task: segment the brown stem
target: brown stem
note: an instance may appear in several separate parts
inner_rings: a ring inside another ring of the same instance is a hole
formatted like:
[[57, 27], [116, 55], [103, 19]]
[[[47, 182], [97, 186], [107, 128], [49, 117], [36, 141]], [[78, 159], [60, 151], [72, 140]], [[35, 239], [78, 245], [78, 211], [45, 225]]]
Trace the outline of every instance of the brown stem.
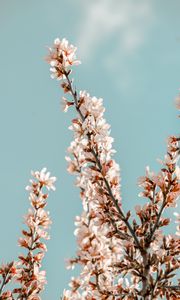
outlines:
[[166, 288], [176, 290], [180, 290], [180, 285], [176, 286], [163, 286]]
[[[169, 185], [166, 193], [164, 193], [164, 197], [163, 202], [159, 211], [156, 221], [148, 239], [145, 250], [144, 254], [142, 254], [144, 269], [142, 280], [142, 288], [141, 292], [144, 297], [144, 300], [149, 299], [148, 293], [147, 288], [148, 290], [149, 284], [149, 276], [150, 266], [148, 262], [148, 250], [150, 246], [150, 244], [153, 240], [154, 235], [156, 231], [159, 226], [160, 219], [166, 204], [166, 198], [170, 187], [170, 183]], [[150, 299], [153, 299], [152, 296], [153, 295], [151, 291], [151, 297]], [[157, 282], [156, 283], [157, 285]], [[155, 290], [155, 287], [154, 288]], [[153, 291], [154, 293], [154, 290]]]
[[150, 268], [150, 266], [148, 262], [148, 254], [147, 250], [144, 251], [146, 252], [142, 254], [143, 262], [144, 270], [142, 278], [142, 288], [141, 293], [143, 297], [144, 300], [148, 300], [149, 298], [147, 291], [147, 289], [149, 285], [149, 280], [148, 276]]
[[3, 289], [6, 284], [5, 281], [6, 283], [7, 274], [6, 274], [3, 279], [0, 289], [0, 300], [1, 298], [1, 294], [3, 290]]
[[106, 212], [111, 222], [112, 226], [113, 226], [115, 231], [119, 236], [121, 239], [129, 240], [131, 237], [129, 235], [122, 232], [118, 229], [116, 222], [112, 216], [111, 217], [110, 213]]
[[2, 293], [4, 288], [7, 283], [6, 281], [10, 270], [10, 268], [9, 268], [3, 279], [0, 289], [0, 300], [1, 300], [1, 293]]
[[166, 205], [166, 201], [167, 195], [169, 191], [171, 184], [172, 183], [169, 183], [166, 193], [163, 193], [163, 201], [158, 214], [157, 217], [156, 221], [150, 235], [148, 239], [148, 248], [150, 244], [153, 240], [153, 238], [157, 228], [159, 227], [160, 219]]
[[[111, 292], [104, 290], [101, 289], [99, 282], [99, 276], [97, 268], [96, 267], [95, 279], [96, 285], [98, 292], [102, 295], [103, 299], [107, 299], [110, 297], [108, 296], [113, 296], [113, 299], [111, 300], [115, 300], [114, 296]], [[104, 298], [105, 297], [107, 298]]]
[[157, 270], [156, 276], [156, 280], [155, 281], [152, 290], [151, 288], [151, 293], [150, 300], [153, 300], [154, 294], [154, 292], [156, 288], [159, 278], [159, 271]]

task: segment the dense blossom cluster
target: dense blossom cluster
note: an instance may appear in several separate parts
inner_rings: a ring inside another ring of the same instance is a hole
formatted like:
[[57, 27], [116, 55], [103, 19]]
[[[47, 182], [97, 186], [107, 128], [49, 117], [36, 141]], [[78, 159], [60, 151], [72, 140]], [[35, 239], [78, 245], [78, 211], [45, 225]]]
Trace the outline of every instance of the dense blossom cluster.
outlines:
[[[170, 219], [162, 216], [165, 209], [169, 207], [176, 207], [176, 203], [180, 193], [180, 172], [177, 164], [180, 152], [179, 144], [180, 138], [172, 135], [168, 140], [167, 153], [163, 161], [161, 161], [162, 167], [159, 173], [150, 172], [149, 167], [147, 167], [145, 176], [139, 179], [139, 186], [143, 188], [140, 196], [147, 199], [147, 203], [143, 206], [136, 206], [136, 217], [132, 219], [131, 213], [124, 214], [122, 207], [120, 192], [120, 176], [119, 167], [113, 158], [114, 151], [112, 147], [113, 140], [110, 135], [110, 127], [104, 118], [104, 111], [103, 100], [92, 97], [85, 91], [76, 92], [72, 80], [69, 76], [71, 72], [70, 64], [65, 65], [68, 59], [64, 51], [63, 40], [58, 42], [58, 55], [56, 48], [56, 39], [48, 61], [51, 66], [55, 63], [55, 69], [50, 70], [56, 74], [53, 78], [62, 79], [61, 85], [67, 96], [63, 98], [63, 107], [65, 112], [73, 105], [78, 115], [73, 119], [70, 128], [73, 132], [74, 138], [70, 145], [66, 159], [68, 163], [68, 171], [76, 175], [76, 184], [80, 189], [83, 208], [82, 216], [77, 216], [75, 222], [76, 228], [75, 232], [78, 246], [76, 257], [69, 260], [68, 268], [74, 268], [75, 264], [80, 264], [82, 268], [79, 277], [73, 278], [70, 283], [70, 290], [64, 290], [63, 300], [86, 300], [107, 299], [111, 300], [130, 299], [156, 299], [165, 297], [174, 300], [180, 297], [178, 283], [172, 283], [173, 272], [179, 268], [179, 258], [180, 250], [179, 231], [174, 235], [165, 235], [161, 228], [169, 224]], [[179, 97], [175, 102], [179, 110]]]
[[49, 48], [49, 56], [47, 57], [47, 61], [49, 62], [51, 67], [50, 69], [51, 73], [51, 77], [60, 80], [63, 78], [65, 78], [64, 74], [64, 70], [66, 70], [73, 65], [77, 65], [81, 63], [76, 58], [76, 52], [77, 48], [72, 45], [69, 45], [68, 41], [65, 38], [61, 41], [58, 37], [54, 42], [53, 48]]
[[[76, 185], [80, 190], [80, 194], [83, 209], [82, 214], [75, 219], [77, 246], [76, 256], [68, 260], [67, 268], [73, 269], [77, 264], [81, 266], [79, 277], [72, 277], [69, 288], [63, 291], [62, 300], [158, 300], [159, 298], [173, 300], [180, 299], [180, 281], [176, 277], [180, 264], [180, 216], [178, 212], [174, 212], [176, 228], [174, 235], [166, 234], [163, 229], [172, 221], [163, 211], [177, 207], [177, 201], [180, 195], [180, 168], [178, 164], [180, 153], [180, 136], [170, 136], [167, 141], [167, 152], [163, 160], [160, 160], [161, 168], [157, 174], [147, 166], [145, 176], [139, 178], [138, 183], [142, 190], [139, 194], [147, 203], [135, 206], [135, 213], [123, 212], [120, 190], [120, 169], [113, 157], [115, 151], [112, 146], [114, 140], [110, 135], [110, 126], [104, 118], [105, 109], [101, 98], [92, 97], [86, 90], [77, 92], [70, 76], [72, 70], [71, 67], [80, 63], [76, 58], [76, 47], [70, 45], [66, 39], [61, 40], [57, 38], [49, 52], [47, 60], [50, 65], [51, 77], [61, 81], [61, 86], [66, 96], [62, 99], [63, 109], [66, 113], [70, 107], [74, 107], [76, 114], [69, 129], [73, 132], [73, 140], [69, 146], [66, 158], [68, 171], [76, 176]], [[0, 300], [40, 300], [40, 293], [44, 288], [46, 281], [45, 271], [41, 269], [42, 260], [47, 249], [44, 240], [49, 239], [48, 229], [51, 223], [49, 213], [45, 210], [49, 190], [55, 190], [56, 177], [51, 177], [45, 168], [40, 171], [32, 172], [33, 177], [28, 188], [31, 207], [25, 217], [26, 229], [22, 231], [22, 236], [19, 240], [19, 244], [24, 250], [16, 262], [4, 264], [0, 267]], [[7, 290], [7, 285], [13, 280], [17, 287]], [[180, 95], [176, 100], [177, 109], [180, 110]]]
[[[17, 263], [13, 262], [0, 268], [0, 274], [2, 277], [0, 292], [0, 300], [11, 300], [18, 299], [39, 300], [41, 299], [39, 295], [43, 289], [46, 282], [45, 271], [41, 269], [41, 263], [44, 256], [44, 252], [46, 251], [46, 246], [43, 240], [50, 239], [47, 230], [51, 222], [49, 214], [45, 209], [47, 202], [48, 194], [46, 191], [51, 189], [55, 191], [54, 183], [57, 179], [54, 177], [50, 177], [50, 173], [46, 171], [46, 167], [40, 171], [32, 172], [33, 179], [30, 180], [30, 185], [26, 188], [30, 193], [29, 198], [31, 205], [31, 209], [29, 209], [28, 213], [25, 217], [26, 230], [22, 230], [22, 236], [19, 240], [19, 245], [26, 249], [26, 254], [21, 254]], [[4, 287], [13, 279], [20, 285], [16, 288], [14, 288], [12, 292], [8, 290], [3, 292]]]
[[[110, 188], [114, 198], [116, 199], [117, 205], [121, 206], [119, 167], [112, 158], [114, 151], [112, 148], [113, 139], [109, 135], [110, 127], [103, 117], [104, 109], [102, 99], [98, 99], [90, 96], [87, 92], [84, 91], [79, 93], [79, 108], [84, 118], [82, 119], [74, 119], [70, 128], [74, 133], [75, 138], [68, 149], [70, 156], [66, 157], [69, 172], [78, 174], [76, 184], [81, 189], [81, 195], [84, 211], [81, 216], [76, 218], [76, 224], [77, 228], [74, 234], [77, 236], [78, 250], [75, 262], [80, 263], [83, 267], [80, 278], [77, 280], [83, 288], [82, 298], [93, 296], [97, 298], [102, 294], [113, 293], [113, 281], [116, 276], [116, 270], [112, 264], [119, 260], [122, 256], [122, 241], [114, 234], [116, 229], [113, 225], [118, 214], [107, 189]], [[120, 219], [117, 224], [119, 232], [125, 226]], [[98, 282], [99, 289], [94, 288], [97, 284], [93, 283], [92, 277]], [[79, 292], [76, 288], [76, 294], [80, 296]], [[70, 293], [69, 291], [65, 291], [65, 295]], [[72, 298], [75, 297], [72, 292]], [[74, 260], [71, 262], [73, 266]], [[92, 280], [92, 284], [88, 283]]]

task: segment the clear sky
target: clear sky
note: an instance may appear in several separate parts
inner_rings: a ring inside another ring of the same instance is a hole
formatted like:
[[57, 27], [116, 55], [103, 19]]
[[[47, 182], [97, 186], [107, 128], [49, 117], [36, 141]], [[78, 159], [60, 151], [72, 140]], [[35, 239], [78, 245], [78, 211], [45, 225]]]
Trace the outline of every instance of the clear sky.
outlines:
[[144, 173], [146, 165], [150, 165], [154, 170], [158, 170], [157, 158], [163, 157], [165, 150], [165, 142], [168, 135], [178, 133], [179, 123], [174, 105], [174, 100], [180, 86], [180, 0], [139, 0], [135, 1], [127, 0], [30, 0], [0, 0], [0, 35], [1, 39], [0, 56], [0, 80], [1, 84], [0, 95], [1, 104], [0, 117], [1, 152], [0, 159], [0, 185], [1, 189], [0, 206], [0, 261], [9, 261], [17, 257], [20, 252], [17, 242], [22, 227], [23, 217], [29, 207], [28, 195], [24, 188], [28, 183], [31, 170], [40, 169], [45, 166], [58, 178], [56, 192], [51, 194], [48, 207], [53, 221], [51, 228], [51, 239], [48, 243], [48, 251], [43, 266], [47, 271], [48, 284], [43, 296], [43, 300], [58, 299], [63, 289], [72, 275], [70, 271], [66, 271], [64, 259], [73, 256], [76, 250], [74, 235], [74, 217], [82, 211], [78, 190], [73, 186], [74, 178], [67, 174], [65, 160], [66, 150], [71, 140], [71, 133], [68, 129], [72, 114], [64, 114], [59, 107], [62, 94], [57, 82], [50, 80], [49, 69], [44, 60], [47, 52], [46, 46], [50, 46], [56, 37], [65, 37], [78, 47], [78, 56], [82, 61], [82, 65], [74, 69], [74, 75], [78, 89], [86, 89], [93, 95], [103, 98], [106, 109], [106, 118], [112, 126], [112, 135], [115, 139], [114, 147], [117, 151], [116, 158], [121, 165], [123, 206], [125, 211], [139, 202], [144, 203], [138, 197], [137, 178]]

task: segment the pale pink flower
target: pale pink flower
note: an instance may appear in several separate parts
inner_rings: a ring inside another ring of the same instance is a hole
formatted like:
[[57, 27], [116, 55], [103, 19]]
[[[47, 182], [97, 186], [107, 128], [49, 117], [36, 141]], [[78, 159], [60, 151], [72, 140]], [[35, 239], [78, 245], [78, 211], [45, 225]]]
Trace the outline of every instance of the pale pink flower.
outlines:
[[62, 97], [62, 103], [61, 101], [62, 106], [62, 110], [65, 112], [67, 112], [70, 106], [74, 105], [74, 102], [69, 101], [64, 97]]
[[177, 229], [176, 234], [178, 236], [180, 236], [180, 214], [176, 212], [174, 212], [174, 214], [176, 218], [175, 224], [176, 222], [178, 224], [176, 228]]
[[178, 166], [176, 166], [175, 173], [177, 177], [178, 180], [180, 180], [180, 167]]
[[46, 168], [44, 168], [40, 171], [34, 171], [36, 172], [32, 171], [31, 173], [33, 177], [34, 176], [39, 182], [42, 186], [46, 186], [46, 187], [49, 191], [50, 189], [55, 190], [55, 188], [54, 184], [56, 180], [56, 177], [50, 177], [50, 173], [49, 171], [48, 173]]
[[49, 55], [47, 58], [48, 63], [50, 64], [51, 78], [55, 78], [59, 80], [65, 78], [65, 72], [74, 65], [79, 65], [80, 61], [76, 59], [76, 52], [77, 48], [72, 45], [69, 45], [69, 42], [64, 38], [61, 40], [58, 38], [54, 40], [54, 44], [52, 48], [49, 48]]

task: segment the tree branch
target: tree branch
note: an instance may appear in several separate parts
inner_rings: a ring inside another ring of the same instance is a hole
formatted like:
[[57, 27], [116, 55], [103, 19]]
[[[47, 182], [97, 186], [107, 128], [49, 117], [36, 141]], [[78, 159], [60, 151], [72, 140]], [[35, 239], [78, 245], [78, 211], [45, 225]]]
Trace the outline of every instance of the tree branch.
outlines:
[[[103, 176], [103, 180], [108, 191], [109, 195], [119, 214], [120, 219], [124, 222], [132, 236], [138, 249], [141, 251], [139, 252], [143, 252], [143, 250], [135, 233], [135, 232], [130, 224], [126, 218], [123, 212], [119, 206], [118, 204], [118, 200], [116, 199], [115, 198], [112, 192], [111, 188], [107, 179]], [[78, 100], [76, 91], [73, 90], [72, 83], [70, 79], [69, 80], [69, 76], [68, 72], [64, 71], [66, 72], [64, 74], [67, 80], [69, 87], [71, 93], [73, 97], [76, 109], [76, 110], [79, 114], [83, 122], [85, 119], [78, 105]], [[102, 171], [102, 166], [97, 154], [93, 148], [90, 148], [91, 152], [93, 155], [95, 159], [100, 172]], [[90, 139], [89, 135], [87, 134], [88, 139]]]

